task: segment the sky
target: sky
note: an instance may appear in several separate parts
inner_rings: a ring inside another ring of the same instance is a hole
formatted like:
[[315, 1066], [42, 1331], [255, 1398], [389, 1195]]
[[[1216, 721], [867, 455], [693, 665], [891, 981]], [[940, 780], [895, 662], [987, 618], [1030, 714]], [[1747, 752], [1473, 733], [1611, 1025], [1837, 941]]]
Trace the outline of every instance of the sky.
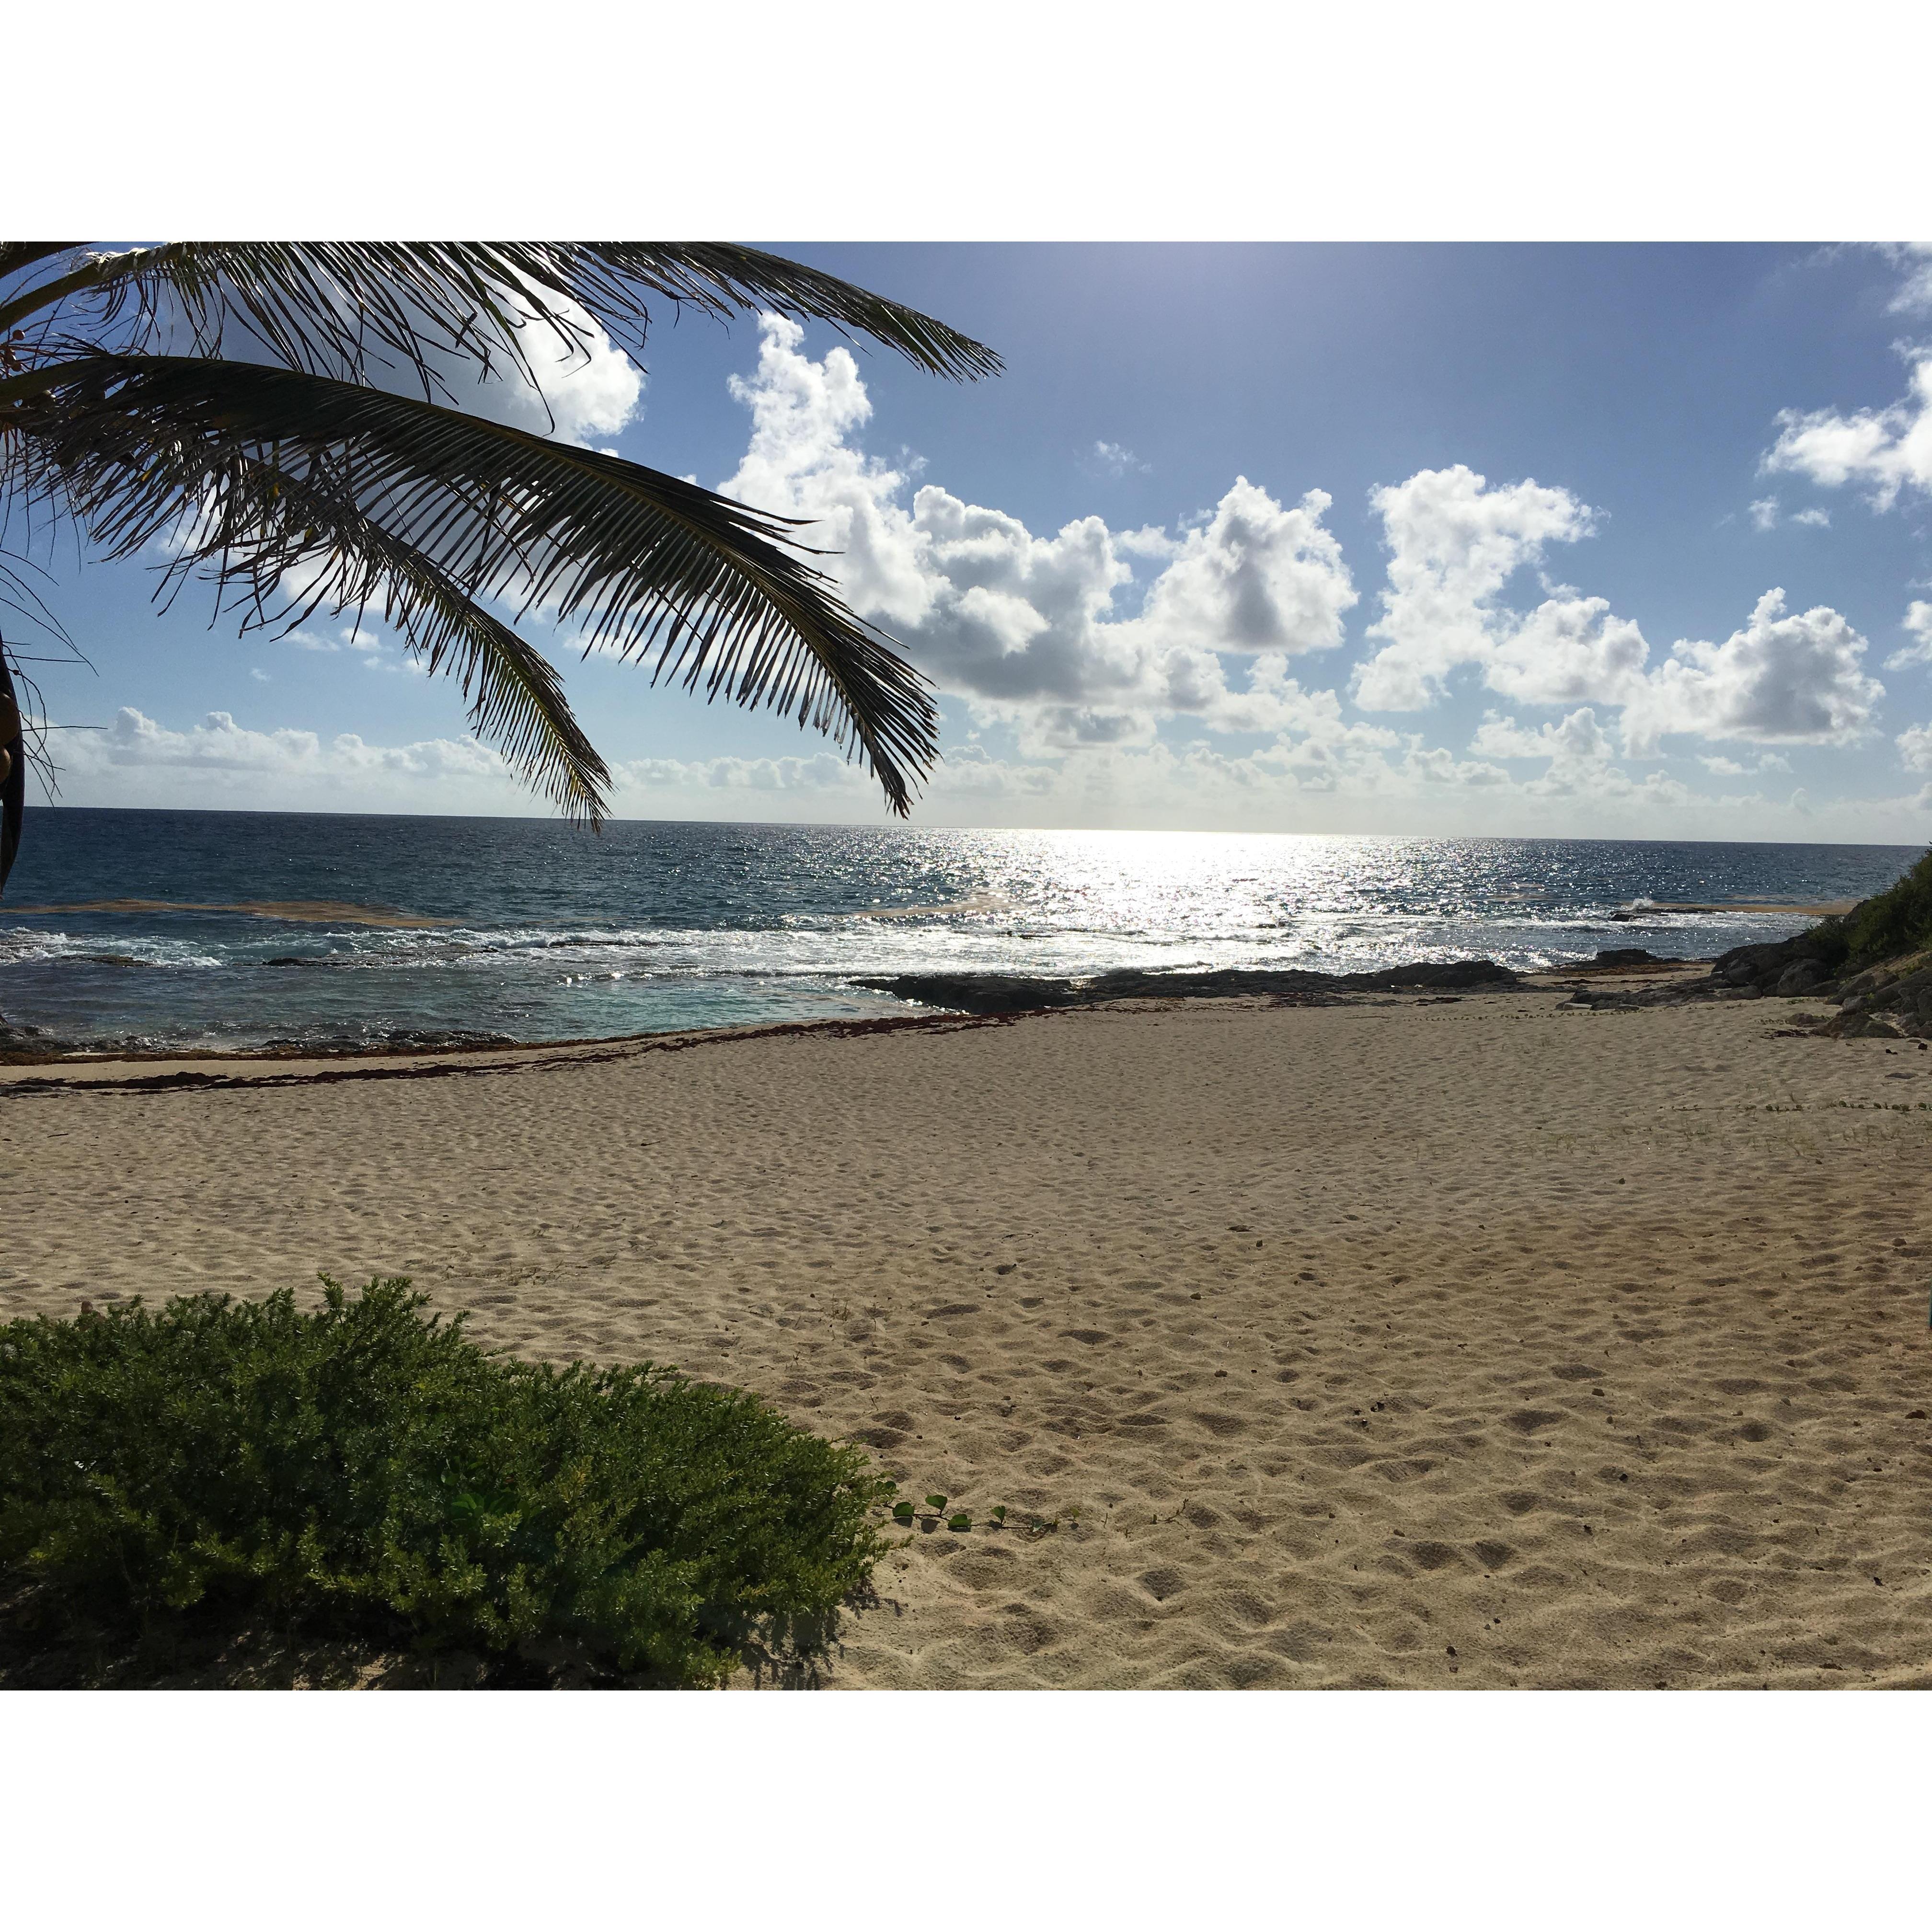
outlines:
[[[658, 318], [644, 372], [600, 343], [585, 367], [545, 378], [558, 434], [801, 518], [854, 608], [893, 635], [937, 686], [944, 754], [914, 813], [919, 824], [1919, 842], [1932, 830], [1932, 251], [1861, 244], [784, 244], [782, 251], [928, 310], [996, 347], [1006, 373], [964, 386], [924, 376], [886, 350], [775, 319]], [[73, 804], [535, 814], [545, 808], [468, 735], [457, 686], [424, 676], [380, 624], [313, 620], [291, 638], [238, 637], [195, 584], [158, 612], [152, 568], [80, 558], [70, 543], [52, 556], [47, 597], [92, 665], [35, 664], [53, 722], [106, 726], [61, 734], [62, 801]], [[662, 688], [532, 616], [522, 627], [564, 668], [573, 704], [616, 775], [620, 817], [882, 823], [878, 788], [814, 733]], [[541, 428], [542, 405], [525, 388], [495, 384], [469, 406]]]

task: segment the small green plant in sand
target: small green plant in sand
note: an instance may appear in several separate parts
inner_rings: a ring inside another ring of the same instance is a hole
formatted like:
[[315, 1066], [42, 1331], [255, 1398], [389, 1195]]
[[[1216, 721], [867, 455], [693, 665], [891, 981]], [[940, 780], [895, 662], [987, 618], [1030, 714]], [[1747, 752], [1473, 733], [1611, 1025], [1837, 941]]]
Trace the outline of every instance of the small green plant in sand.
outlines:
[[[970, 1510], [956, 1506], [946, 1495], [936, 1492], [924, 1496], [922, 1505], [908, 1498], [890, 1502], [891, 1519], [900, 1526], [933, 1530], [942, 1526], [956, 1533], [968, 1533], [974, 1528], [974, 1516]], [[1050, 1522], [1035, 1514], [1024, 1514], [1010, 1522], [1008, 1507], [1000, 1504], [986, 1511], [980, 1527], [993, 1532], [1014, 1528], [1031, 1538], [1045, 1535], [1058, 1527], [1057, 1519]], [[896, 1494], [896, 1484], [888, 1482], [884, 1486], [889, 1498]]]
[[650, 1364], [614, 1368], [529, 1364], [488, 1353], [400, 1279], [376, 1281], [356, 1298], [326, 1277], [323, 1306], [304, 1312], [286, 1291], [256, 1302], [209, 1294], [172, 1300], [158, 1314], [134, 1302], [70, 1321], [17, 1320], [0, 1328], [0, 1595], [54, 1634], [83, 1630], [136, 1642], [186, 1618], [235, 1630], [300, 1629], [370, 1646], [502, 1660], [512, 1682], [560, 1669], [686, 1686], [718, 1683], [742, 1660], [807, 1660], [821, 1654], [842, 1602], [865, 1586], [881, 1552], [873, 1514], [889, 1492], [860, 1451], [800, 1430], [748, 1395], [696, 1382]]

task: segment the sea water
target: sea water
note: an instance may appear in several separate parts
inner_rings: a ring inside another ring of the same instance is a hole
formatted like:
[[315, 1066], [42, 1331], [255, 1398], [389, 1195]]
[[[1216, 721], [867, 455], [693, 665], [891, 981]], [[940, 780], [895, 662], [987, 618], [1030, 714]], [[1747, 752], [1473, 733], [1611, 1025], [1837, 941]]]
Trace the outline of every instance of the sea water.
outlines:
[[[1740, 908], [1855, 899], [1890, 884], [1917, 856], [1912, 847], [965, 830], [620, 821], [596, 834], [550, 820], [30, 808], [20, 858], [0, 903], [0, 1017], [62, 1040], [158, 1048], [362, 1045], [484, 1034], [527, 1041], [904, 1012], [901, 1002], [853, 983], [863, 976], [961, 970], [1060, 975], [1258, 966], [1348, 972], [1413, 961], [1488, 957], [1522, 970], [1587, 958], [1604, 946], [1641, 944], [1663, 956], [1698, 956], [1798, 930], [1804, 914]], [[1654, 908], [1685, 902], [1724, 909], [1681, 914]]]

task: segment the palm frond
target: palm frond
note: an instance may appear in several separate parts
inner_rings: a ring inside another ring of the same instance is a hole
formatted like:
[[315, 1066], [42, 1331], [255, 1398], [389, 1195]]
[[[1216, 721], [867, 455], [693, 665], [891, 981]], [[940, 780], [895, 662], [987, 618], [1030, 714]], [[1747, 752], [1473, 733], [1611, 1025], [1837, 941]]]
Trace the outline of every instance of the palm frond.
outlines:
[[[796, 320], [820, 320], [844, 333], [868, 334], [930, 373], [962, 381], [999, 374], [1004, 366], [996, 352], [932, 318], [821, 272], [765, 251], [726, 243], [590, 243], [580, 250], [623, 280], [719, 316], [767, 308]], [[592, 314], [599, 314], [598, 290], [573, 296]]]
[[622, 459], [569, 447], [439, 406], [294, 370], [200, 357], [144, 357], [77, 353], [0, 385], [0, 402], [41, 487], [61, 490], [108, 552], [124, 556], [173, 531], [178, 570], [201, 565], [261, 602], [289, 572], [321, 572], [343, 603], [375, 601], [400, 581], [405, 550], [470, 604], [508, 596], [579, 624], [585, 649], [656, 655], [656, 674], [812, 724], [862, 758], [900, 814], [936, 753], [936, 717], [925, 680], [846, 608], [828, 579], [805, 561], [791, 533], [798, 526]]
[[[432, 676], [446, 670], [460, 681], [476, 735], [497, 749], [523, 779], [570, 816], [599, 826], [608, 810], [608, 769], [576, 721], [554, 665], [512, 628], [473, 601], [423, 555], [327, 490], [314, 490], [302, 476], [242, 452], [233, 457], [230, 497], [211, 520], [206, 499], [194, 514], [202, 541], [183, 551], [185, 562], [215, 559], [230, 609], [242, 608], [242, 632], [269, 628], [292, 631], [325, 608], [334, 617], [352, 611], [358, 623], [374, 604]], [[296, 587], [284, 572], [270, 580], [265, 568], [296, 529], [305, 550]], [[279, 521], [283, 542], [262, 545], [251, 532]]]
[[218, 356], [235, 332], [285, 367], [359, 380], [376, 364], [406, 369], [429, 397], [448, 394], [447, 365], [453, 360], [490, 372], [502, 361], [529, 377], [530, 332], [548, 332], [564, 356], [584, 352], [590, 337], [584, 315], [640, 358], [654, 296], [718, 316], [761, 306], [873, 336], [930, 372], [962, 380], [998, 372], [1000, 358], [986, 346], [908, 307], [766, 252], [719, 243], [176, 242], [148, 248], [80, 256], [70, 268], [0, 301], [0, 334], [31, 316], [54, 317], [64, 304], [83, 304], [94, 340], [125, 322], [125, 346], [156, 347], [163, 325], [179, 321], [196, 353]]

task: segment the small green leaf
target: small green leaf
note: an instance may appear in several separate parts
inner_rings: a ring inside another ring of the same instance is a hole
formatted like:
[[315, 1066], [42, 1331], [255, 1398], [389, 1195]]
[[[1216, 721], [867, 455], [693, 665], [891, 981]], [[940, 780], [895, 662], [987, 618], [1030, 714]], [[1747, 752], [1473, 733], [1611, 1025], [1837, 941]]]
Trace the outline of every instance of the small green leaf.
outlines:
[[969, 1513], [962, 1510], [955, 1513], [950, 1519], [947, 1524], [949, 1529], [956, 1532], [969, 1532], [972, 1526], [972, 1519]]
[[932, 1494], [927, 1496], [925, 1499], [927, 1506], [936, 1511], [944, 1511], [948, 1498], [943, 1494]]
[[995, 1506], [990, 1513], [995, 1521], [1003, 1524], [1007, 1512], [1006, 1506]]
[[909, 1499], [898, 1502], [893, 1508], [892, 1514], [896, 1520], [902, 1523], [909, 1522], [914, 1519], [914, 1505]]

